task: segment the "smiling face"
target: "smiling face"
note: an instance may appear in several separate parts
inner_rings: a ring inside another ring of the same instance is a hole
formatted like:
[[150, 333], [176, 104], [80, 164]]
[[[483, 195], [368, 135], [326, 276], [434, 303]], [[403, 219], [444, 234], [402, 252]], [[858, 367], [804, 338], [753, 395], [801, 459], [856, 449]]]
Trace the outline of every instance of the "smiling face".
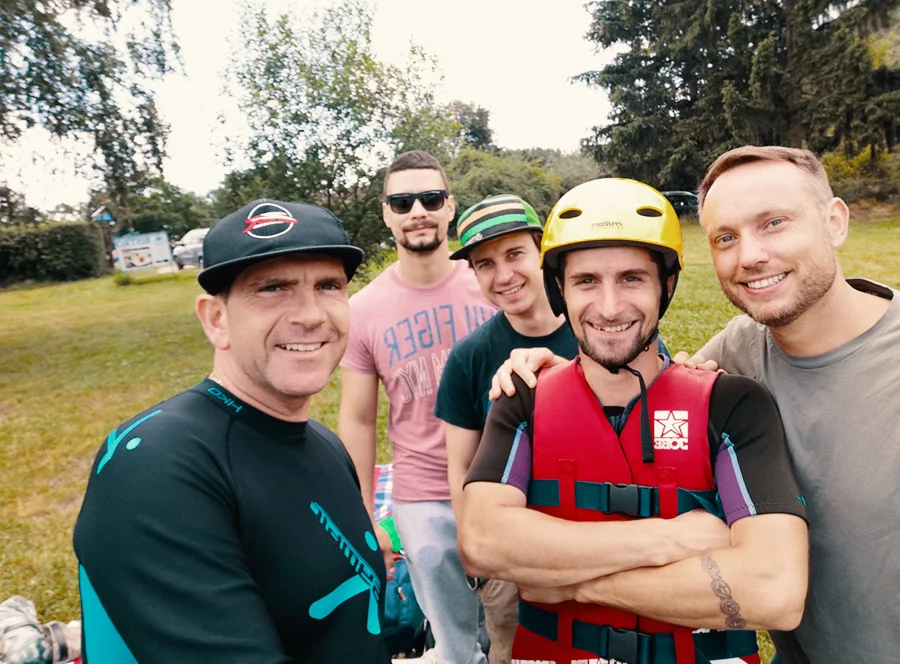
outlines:
[[524, 231], [503, 236], [474, 247], [468, 255], [482, 291], [486, 299], [510, 316], [523, 317], [534, 311], [536, 306], [546, 298], [540, 266], [540, 252], [534, 240], [536, 233], [529, 231]]
[[[432, 253], [446, 244], [448, 227], [455, 214], [455, 203], [451, 194], [440, 209], [432, 211], [426, 210], [423, 206], [421, 200], [416, 200], [408, 214], [396, 214], [387, 202], [382, 202], [383, 218], [385, 223], [392, 233], [397, 245], [413, 253], [425, 254]], [[424, 168], [418, 168], [393, 172], [389, 175], [385, 188], [386, 195], [411, 194], [437, 190], [446, 190], [447, 186], [440, 172], [436, 170]]]
[[205, 323], [207, 334], [217, 347], [215, 373], [221, 372], [237, 390], [260, 403], [271, 405], [274, 410], [291, 411], [306, 404], [310, 396], [319, 392], [326, 386], [347, 345], [349, 328], [348, 281], [341, 260], [306, 253], [263, 261], [242, 271], [235, 280], [227, 297], [217, 296], [218, 315], [211, 318], [214, 322], [212, 328]]
[[837, 199], [828, 202], [816, 193], [809, 175], [790, 163], [777, 161], [757, 161], [733, 168], [720, 175], [707, 192], [700, 219], [708, 239], [715, 267], [722, 289], [731, 302], [759, 323], [774, 327], [786, 326], [795, 321], [826, 295], [834, 284], [838, 271], [836, 248], [843, 239], [838, 218], [834, 213]]
[[605, 366], [628, 364], [638, 356], [650, 342], [658, 323], [661, 289], [658, 265], [646, 249], [626, 246], [622, 247], [604, 247], [570, 251], [565, 253], [561, 288], [570, 322], [583, 354], [595, 362]]

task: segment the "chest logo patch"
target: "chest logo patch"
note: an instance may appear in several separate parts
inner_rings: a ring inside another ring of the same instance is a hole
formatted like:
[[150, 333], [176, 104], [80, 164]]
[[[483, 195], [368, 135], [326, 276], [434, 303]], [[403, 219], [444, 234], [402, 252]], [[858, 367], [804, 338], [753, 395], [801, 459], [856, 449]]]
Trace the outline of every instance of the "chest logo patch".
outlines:
[[[311, 501], [310, 509], [318, 518], [320, 523], [335, 542], [349, 563], [355, 574], [344, 581], [328, 594], [312, 603], [309, 609], [309, 616], [318, 620], [325, 619], [343, 603], [358, 595], [368, 591], [369, 598], [367, 620], [367, 631], [374, 636], [381, 633], [378, 611], [378, 601], [381, 585], [378, 575], [353, 546], [320, 504]], [[378, 550], [377, 540], [371, 533], [366, 532], [366, 544], [373, 552]]]
[[654, 415], [654, 450], [688, 450], [688, 410], [655, 410]]

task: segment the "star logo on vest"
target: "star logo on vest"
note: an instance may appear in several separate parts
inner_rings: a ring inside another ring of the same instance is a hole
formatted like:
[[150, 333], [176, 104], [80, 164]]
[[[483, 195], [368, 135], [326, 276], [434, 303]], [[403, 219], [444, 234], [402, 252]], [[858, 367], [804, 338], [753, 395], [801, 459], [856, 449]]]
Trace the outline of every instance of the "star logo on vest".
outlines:
[[688, 450], [688, 410], [656, 410], [654, 414], [654, 449], [661, 450]]

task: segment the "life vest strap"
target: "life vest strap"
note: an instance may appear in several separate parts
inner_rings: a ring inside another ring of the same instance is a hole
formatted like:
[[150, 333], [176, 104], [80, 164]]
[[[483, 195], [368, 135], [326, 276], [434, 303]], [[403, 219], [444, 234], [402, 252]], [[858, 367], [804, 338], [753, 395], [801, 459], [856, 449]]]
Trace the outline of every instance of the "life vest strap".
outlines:
[[[649, 633], [592, 624], [574, 620], [572, 624], [572, 648], [587, 651], [607, 660], [615, 660], [623, 664], [677, 664], [674, 633]], [[712, 660], [751, 656], [757, 653], [756, 633], [752, 631], [713, 631], [693, 633], [697, 664], [708, 664]], [[522, 627], [546, 639], [553, 641], [558, 641], [558, 615], [521, 601], [519, 605], [519, 622]]]
[[[657, 487], [627, 484], [575, 481], [575, 507], [597, 511], [607, 514], [618, 514], [638, 518], [648, 518], [660, 515], [659, 492]], [[724, 512], [716, 490], [694, 491], [678, 488], [678, 514], [698, 509], [702, 509], [720, 518], [724, 518]], [[530, 482], [527, 505], [538, 507], [560, 507], [560, 486], [558, 480], [538, 480], [534, 479]]]

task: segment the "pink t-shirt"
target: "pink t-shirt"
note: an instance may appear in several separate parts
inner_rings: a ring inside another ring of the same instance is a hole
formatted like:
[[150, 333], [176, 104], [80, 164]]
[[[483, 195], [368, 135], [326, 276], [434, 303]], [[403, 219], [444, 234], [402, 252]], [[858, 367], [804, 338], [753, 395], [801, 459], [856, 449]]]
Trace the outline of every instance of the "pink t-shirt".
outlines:
[[465, 261], [457, 261], [451, 274], [442, 282], [432, 287], [418, 288], [405, 283], [396, 274], [396, 264], [392, 265], [350, 299], [350, 340], [340, 366], [353, 371], [377, 374], [384, 385], [389, 399], [388, 435], [393, 445], [394, 478], [393, 495], [396, 500], [406, 502], [449, 500], [446, 451], [443, 423], [434, 416], [435, 402], [442, 371], [452, 346], [493, 316], [497, 310], [483, 297], [473, 272]]

